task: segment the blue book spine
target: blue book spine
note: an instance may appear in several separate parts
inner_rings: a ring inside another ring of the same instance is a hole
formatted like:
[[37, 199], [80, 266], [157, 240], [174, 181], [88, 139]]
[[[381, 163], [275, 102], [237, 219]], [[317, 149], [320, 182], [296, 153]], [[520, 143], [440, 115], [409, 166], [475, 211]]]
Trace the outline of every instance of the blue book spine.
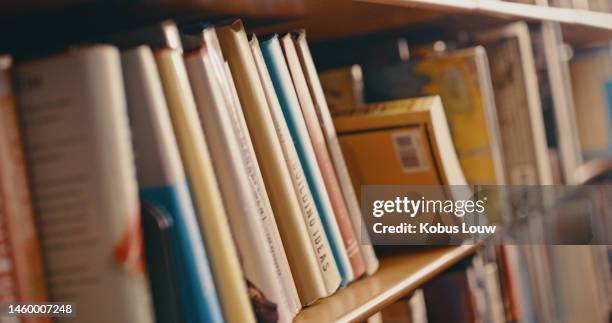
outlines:
[[[261, 43], [261, 50], [284, 116], [288, 126], [291, 137], [296, 148], [301, 165], [303, 169], [317, 209], [320, 216], [338, 268], [342, 279], [341, 284], [344, 286], [353, 280], [352, 270], [349, 263], [342, 261], [342, 256], [341, 254], [344, 250], [342, 238], [333, 232], [333, 223], [335, 223], [335, 215], [328, 212], [329, 208], [324, 208], [324, 199], [328, 199], [327, 193], [322, 185], [317, 185], [315, 178], [318, 167], [315, 160], [308, 158], [307, 150], [306, 146], [309, 142], [308, 134], [303, 132], [298, 131], [298, 127], [303, 123], [301, 112], [291, 80], [277, 36], [275, 36], [270, 39]], [[287, 80], [287, 75], [289, 75], [288, 82], [283, 82], [283, 74], [285, 75], [284, 79]]]
[[176, 272], [178, 276], [180, 299], [183, 318], [189, 323], [208, 322], [223, 322], [222, 312], [217, 295], [204, 244], [202, 239], [188, 188], [186, 183], [154, 187], [141, 188], [140, 193], [141, 199], [158, 208], [162, 209], [169, 214], [173, 221], [175, 230], [172, 230], [172, 239], [176, 263]]

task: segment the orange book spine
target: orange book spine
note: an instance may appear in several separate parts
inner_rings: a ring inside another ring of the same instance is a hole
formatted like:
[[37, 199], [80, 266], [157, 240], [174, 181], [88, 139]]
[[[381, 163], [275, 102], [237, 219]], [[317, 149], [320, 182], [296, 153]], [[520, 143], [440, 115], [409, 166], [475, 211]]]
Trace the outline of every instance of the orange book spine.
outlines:
[[[12, 275], [17, 302], [44, 302], [48, 300], [43, 268], [43, 262], [35, 222], [25, 163], [25, 158], [20, 134], [15, 101], [11, 86], [7, 63], [0, 67], [0, 191], [1, 205], [0, 212], [2, 224], [2, 237], [0, 243], [2, 251], [1, 259], [10, 259], [12, 266]], [[42, 317], [24, 317], [22, 321], [26, 323], [43, 322], [51, 322], [50, 318]], [[2, 279], [4, 279], [6, 273], [2, 273]]]
[[359, 249], [359, 245], [346, 203], [329, 154], [326, 143], [318, 118], [306, 81], [293, 41], [290, 34], [282, 37], [281, 42], [303, 115], [316, 157], [332, 206], [355, 278], [357, 278], [364, 274], [365, 270], [365, 264]]

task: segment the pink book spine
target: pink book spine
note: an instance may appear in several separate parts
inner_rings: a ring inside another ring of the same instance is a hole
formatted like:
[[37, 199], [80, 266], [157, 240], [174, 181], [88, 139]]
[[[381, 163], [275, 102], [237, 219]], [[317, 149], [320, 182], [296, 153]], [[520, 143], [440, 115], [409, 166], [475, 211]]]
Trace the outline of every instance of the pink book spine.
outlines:
[[[0, 82], [0, 194], [3, 198], [1, 211], [3, 232], [7, 234], [2, 237], [1, 249], [6, 247], [9, 258], [5, 258], [3, 253], [1, 259], [11, 259], [17, 301], [26, 302], [44, 302], [48, 300], [44, 274], [42, 257], [37, 233], [29, 188], [15, 101], [10, 84], [10, 80], [7, 69], [3, 67]], [[41, 317], [25, 317], [22, 322], [51, 322], [49, 318]], [[4, 272], [2, 272], [1, 280], [4, 280]]]

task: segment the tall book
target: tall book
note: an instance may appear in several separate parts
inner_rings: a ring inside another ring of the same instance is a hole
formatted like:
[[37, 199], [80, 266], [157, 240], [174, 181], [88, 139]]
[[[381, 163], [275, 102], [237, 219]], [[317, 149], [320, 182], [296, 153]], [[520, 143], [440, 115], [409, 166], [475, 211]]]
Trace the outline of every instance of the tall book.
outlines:
[[474, 47], [443, 54], [435, 55], [425, 59], [399, 64], [376, 67], [364, 66], [364, 79], [366, 84], [368, 101], [375, 102], [425, 95], [440, 95], [444, 106], [454, 145], [467, 181], [471, 184], [490, 185], [500, 185], [505, 183], [497, 116], [486, 54], [483, 47]]
[[[0, 245], [2, 264], [0, 274], [1, 289], [0, 294], [4, 302], [14, 301], [29, 302], [43, 302], [47, 300], [47, 289], [39, 240], [34, 215], [23, 148], [17, 109], [11, 80], [10, 71], [12, 64], [11, 58], [7, 56], [0, 56], [0, 157], [0, 191]], [[38, 317], [24, 317], [23, 322], [50, 322], [50, 318]]]
[[319, 121], [303, 70], [291, 34], [287, 34], [280, 39], [284, 55], [286, 64], [290, 72], [291, 77], [301, 110], [301, 114], [305, 123], [320, 171], [338, 224], [340, 228], [345, 247], [350, 260], [354, 277], [358, 279], [365, 271], [365, 264], [359, 248], [358, 235], [353, 226], [353, 223], [346, 203], [327, 147], [326, 140], [320, 125]]
[[[215, 71], [208, 48], [203, 46], [185, 54], [184, 58], [203, 128], [209, 144], [213, 163], [227, 211], [228, 217], [242, 260], [243, 270], [250, 284], [262, 294], [263, 300], [257, 300], [260, 304], [254, 303], [257, 317], [268, 317], [278, 315], [280, 322], [290, 322], [300, 308], [297, 302], [287, 302], [292, 298], [298, 299], [285, 253], [259, 169], [257, 164], [253, 163], [254, 155], [244, 153], [232, 126], [229, 105], [231, 101], [222, 91], [219, 79], [214, 75]], [[257, 313], [260, 308], [268, 309], [275, 313]], [[275, 308], [270, 308], [273, 303]]]
[[[143, 267], [138, 195], [125, 101], [119, 51], [112, 46], [96, 45], [17, 65], [18, 98], [24, 125], [23, 129], [32, 182], [34, 202], [37, 211], [49, 284], [50, 300], [74, 302], [78, 304], [78, 322], [153, 322], [149, 288]], [[58, 322], [73, 322], [72, 318], [60, 318]]]
[[335, 171], [339, 181], [344, 199], [349, 210], [353, 227], [360, 238], [360, 251], [365, 263], [367, 274], [371, 275], [378, 269], [379, 265], [368, 235], [361, 229], [362, 222], [361, 211], [341, 149], [331, 115], [330, 110], [327, 105], [326, 99], [310, 52], [304, 31], [300, 31], [294, 39], [295, 44], [300, 61], [310, 92], [319, 121]]
[[575, 101], [575, 112], [578, 131], [583, 156], [585, 160], [590, 160], [612, 156], [612, 108], [612, 94], [606, 84], [612, 82], [612, 47], [608, 47], [577, 53], [570, 62], [570, 66], [573, 96]]
[[351, 282], [355, 277], [347, 247], [352, 247], [344, 242], [352, 243], [357, 241], [344, 240], [343, 234], [349, 229], [342, 227], [335, 215], [333, 207], [319, 167], [309, 134], [304, 119], [285, 59], [277, 35], [262, 43], [262, 53], [278, 98], [293, 141], [303, 168], [319, 214], [323, 222], [326, 233], [331, 245], [335, 260], [341, 275], [343, 285]]
[[489, 60], [494, 94], [499, 124], [504, 161], [504, 166], [507, 183], [513, 185], [552, 184], [552, 175], [548, 153], [537, 78], [528, 27], [525, 22], [518, 22], [506, 26], [500, 29], [488, 31], [478, 35], [477, 39], [485, 47]]
[[170, 119], [159, 76], [152, 51], [148, 46], [141, 46], [122, 52], [122, 62], [129, 116], [135, 153], [136, 171], [142, 201], [166, 211], [173, 224], [170, 237], [176, 262], [174, 266], [178, 281], [178, 287], [182, 315], [185, 322], [223, 322], [221, 310], [201, 233], [198, 224], [187, 182]]
[[192, 191], [192, 195], [200, 220], [202, 230], [215, 270], [215, 278], [219, 286], [220, 293], [229, 293], [237, 299], [231, 301], [229, 295], [222, 300], [227, 320], [240, 319], [254, 322], [254, 316], [248, 303], [247, 294], [237, 253], [219, 189], [199, 118], [181, 53], [175, 49], [167, 48], [156, 50], [155, 56], [168, 105], [180, 152]]
[[[535, 67], [539, 85], [541, 103], [543, 111], [547, 137], [548, 147], [556, 150], [558, 154], [558, 163], [560, 167], [561, 175], [567, 184], [576, 184], [575, 174], [577, 167], [583, 163], [580, 146], [579, 136], [574, 105], [574, 100], [572, 94], [568, 63], [561, 50], [563, 43], [561, 28], [559, 23], [546, 21], [539, 24], [532, 24], [530, 30], [531, 43], [533, 48]], [[550, 161], [554, 163], [554, 158]]]
[[[282, 147], [288, 169], [291, 171], [294, 188], [297, 193], [307, 230], [308, 237], [304, 237], [305, 241], [310, 240], [311, 247], [315, 250], [322, 278], [328, 294], [332, 293], [339, 287], [341, 278], [326, 234], [305, 176], [304, 171], [300, 163], [299, 157], [292, 139], [277, 96], [260, 48], [257, 38], [254, 35], [250, 41], [251, 49], [254, 57], [274, 122], [278, 137]], [[306, 250], [309, 246], [303, 246]]]
[[317, 281], [313, 276], [317, 271], [318, 263], [314, 253], [301, 254], [296, 250], [291, 249], [294, 237], [292, 234], [297, 227], [302, 225], [303, 219], [299, 202], [292, 183], [291, 174], [287, 167], [280, 142], [275, 131], [274, 124], [259, 77], [254, 59], [248, 44], [248, 40], [241, 21], [237, 20], [227, 25], [218, 27], [217, 32], [224, 57], [227, 61], [235, 84], [237, 93], [252, 140], [274, 213], [279, 215], [276, 219], [281, 232], [284, 244], [287, 248], [291, 268], [302, 304], [306, 305], [311, 303], [326, 294], [325, 285], [312, 283]]
[[182, 163], [186, 174], [200, 229], [209, 256], [211, 268], [217, 289], [225, 320], [232, 322], [255, 322], [255, 317], [249, 300], [247, 286], [240, 265], [239, 259], [221, 197], [201, 125], [182, 56], [182, 46], [178, 29], [173, 21], [164, 21], [158, 24], [115, 35], [109, 40], [125, 48], [144, 43], [152, 47], [170, 118]]
[[357, 108], [351, 113], [341, 114], [334, 117], [334, 122], [352, 180], [356, 189], [363, 185], [467, 185], [456, 155], [440, 97], [431, 96], [367, 104]]

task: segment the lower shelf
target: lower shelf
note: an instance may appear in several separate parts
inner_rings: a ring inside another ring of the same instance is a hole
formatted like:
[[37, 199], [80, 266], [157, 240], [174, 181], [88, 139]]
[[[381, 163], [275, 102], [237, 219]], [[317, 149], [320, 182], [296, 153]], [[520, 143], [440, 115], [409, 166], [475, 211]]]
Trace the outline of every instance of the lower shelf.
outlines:
[[335, 294], [318, 302], [299, 313], [294, 322], [350, 322], [364, 320], [378, 311], [414, 290], [439, 273], [475, 251], [476, 245], [465, 245], [456, 247], [428, 248], [420, 250], [411, 250], [403, 254], [385, 257], [381, 259], [380, 267], [376, 274], [358, 281], [339, 291]]

